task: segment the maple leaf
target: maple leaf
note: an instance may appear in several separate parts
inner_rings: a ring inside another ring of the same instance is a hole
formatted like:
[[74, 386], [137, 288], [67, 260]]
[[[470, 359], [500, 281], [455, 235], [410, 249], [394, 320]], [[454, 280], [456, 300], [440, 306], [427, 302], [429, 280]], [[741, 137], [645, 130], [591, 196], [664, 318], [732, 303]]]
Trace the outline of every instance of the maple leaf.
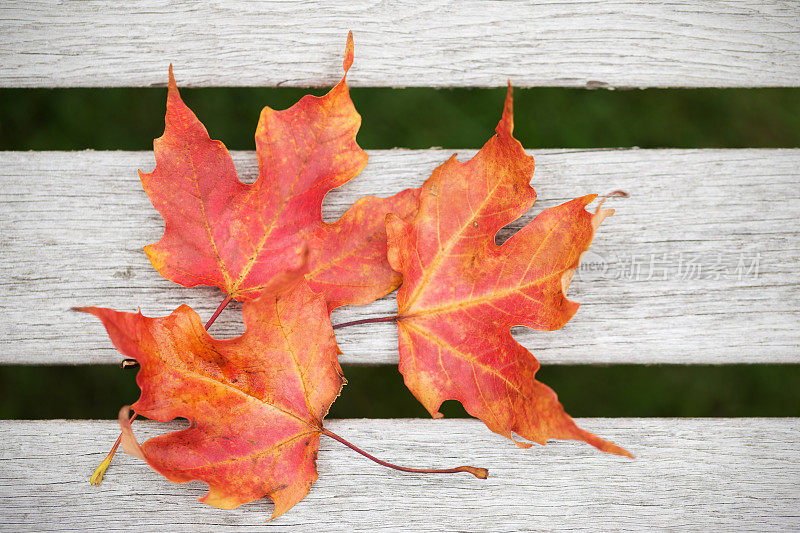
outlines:
[[125, 450], [146, 460], [155, 470], [174, 482], [205, 481], [210, 489], [200, 501], [226, 510], [269, 495], [275, 504], [273, 518], [279, 516], [305, 497], [317, 477], [316, 462], [323, 419], [345, 382], [337, 358], [338, 351], [323, 298], [302, 281], [280, 297], [270, 295], [245, 303], [243, 310], [246, 332], [239, 337], [222, 341], [209, 336], [197, 314], [185, 304], [164, 318], [148, 318], [141, 315], [91, 307], [78, 309], [100, 317], [117, 349], [141, 364], [137, 379], [142, 395], [132, 407], [138, 414], [164, 423], [180, 416], [191, 421], [187, 429], [152, 438], [139, 446], [132, 434], [126, 408], [120, 416]]
[[255, 136], [259, 175], [252, 186], [239, 181], [231, 156], [222, 142], [210, 139], [205, 127], [182, 101], [170, 66], [168, 97], [164, 135], [153, 142], [157, 168], [151, 173], [140, 173], [142, 186], [165, 221], [165, 233], [158, 242], [144, 248], [155, 269], [166, 278], [185, 286], [210, 285], [219, 287], [234, 300], [249, 300], [263, 291], [278, 289], [304, 273], [312, 289], [325, 295], [330, 310], [341, 305], [368, 303], [398, 287], [402, 278], [386, 262], [385, 214], [391, 212], [408, 219], [416, 211], [418, 191], [409, 189], [389, 198], [365, 197], [356, 202], [336, 223], [325, 223], [321, 217], [321, 204], [325, 194], [359, 174], [369, 158], [354, 140], [362, 120], [352, 104], [345, 77], [353, 61], [352, 31], [348, 36], [342, 80], [323, 97], [305, 96], [290, 108], [279, 112], [266, 106], [261, 113]]
[[604, 451], [629, 456], [625, 450], [577, 427], [564, 410], [552, 389], [534, 379], [540, 365], [533, 355], [513, 339], [509, 329], [516, 324], [549, 331], [560, 328], [575, 314], [579, 305], [564, 296], [581, 254], [589, 247], [597, 226], [614, 211], [599, 209], [594, 215], [584, 209], [596, 196], [586, 196], [544, 211], [499, 247], [494, 243], [497, 231], [526, 212], [533, 204], [537, 194], [529, 184], [535, 163], [513, 136], [513, 101], [510, 83], [502, 117], [493, 136], [471, 160], [461, 163], [453, 157], [436, 169], [421, 189], [419, 211], [411, 223], [388, 214], [389, 263], [403, 275], [403, 284], [397, 294], [400, 361], [399, 368], [409, 389], [435, 418], [442, 416], [438, 411], [442, 401], [455, 398], [492, 430], [513, 440], [523, 448], [532, 444], [515, 440], [513, 434], [544, 445], [550, 438], [583, 440]]

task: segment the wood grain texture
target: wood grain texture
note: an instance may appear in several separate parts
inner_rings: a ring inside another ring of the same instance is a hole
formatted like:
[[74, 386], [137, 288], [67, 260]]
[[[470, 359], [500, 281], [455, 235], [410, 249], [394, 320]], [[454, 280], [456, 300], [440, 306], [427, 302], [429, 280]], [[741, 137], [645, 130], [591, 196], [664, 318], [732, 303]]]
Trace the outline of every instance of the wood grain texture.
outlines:
[[[607, 201], [618, 212], [602, 226], [570, 288], [569, 297], [583, 304], [574, 319], [562, 330], [546, 333], [515, 327], [515, 337], [545, 364], [661, 363], [800, 363], [800, 170], [800, 150], [736, 150], [541, 150], [534, 152], [537, 167], [532, 181], [540, 196], [531, 212], [499, 233], [501, 241], [542, 209], [584, 194], [625, 189], [631, 198]], [[163, 222], [140, 187], [136, 169], [151, 170], [155, 164], [151, 152], [0, 152], [0, 228], [0, 277], [3, 285], [0, 297], [0, 364], [115, 363], [120, 360], [97, 319], [69, 311], [72, 306], [97, 305], [162, 317], [184, 302], [207, 319], [224, 296], [216, 288], [183, 288], [158, 276], [143, 253], [141, 246], [159, 240]], [[334, 220], [359, 196], [372, 193], [387, 195], [421, 183], [451, 152], [440, 150], [370, 151], [370, 160], [363, 174], [325, 197], [324, 218]], [[380, 364], [397, 362], [396, 326], [385, 322], [337, 330], [343, 363]], [[393, 294], [367, 306], [342, 308], [333, 313], [333, 323], [397, 313]], [[239, 308], [234, 305], [223, 313], [211, 333], [227, 338], [242, 332]], [[240, 176], [255, 177], [256, 159], [252, 152], [233, 153]], [[461, 160], [475, 151], [461, 151]]]
[[351, 28], [355, 33], [356, 63], [347, 80], [354, 86], [503, 86], [508, 77], [517, 86], [618, 87], [800, 86], [800, 3], [775, 0], [682, 0], [669, 3], [627, 0], [611, 3], [588, 0], [493, 1], [471, 0], [336, 2], [230, 1], [150, 0], [122, 3], [109, 0], [52, 2], [48, 0], [6, 0], [0, 4], [0, 87], [27, 87], [165, 86], [168, 64], [173, 61], [180, 86], [332, 86], [340, 77], [345, 37]]
[[[466, 475], [407, 475], [377, 466], [332, 440], [323, 437], [318, 463], [320, 476], [307, 498], [280, 519], [264, 525], [272, 510], [269, 501], [251, 503], [232, 511], [217, 510], [195, 501], [206, 491], [204, 483], [171, 484], [142, 462], [120, 452], [99, 487], [90, 486], [87, 477], [104, 456], [119, 430], [112, 421], [0, 421], [0, 490], [1, 528], [11, 531], [79, 529], [157, 531], [267, 530], [386, 531], [652, 530], [721, 531], [738, 530], [785, 531], [800, 529], [800, 444], [797, 439], [800, 419], [789, 419], [581, 419], [582, 426], [621, 443], [638, 456], [634, 461], [600, 453], [585, 444], [561, 441], [523, 451], [474, 420], [335, 420], [325, 424], [332, 430], [382, 458], [402, 464], [446, 467], [468, 463], [489, 468], [489, 479], [482, 481]], [[135, 423], [135, 431], [141, 439], [180, 427], [180, 424]]]

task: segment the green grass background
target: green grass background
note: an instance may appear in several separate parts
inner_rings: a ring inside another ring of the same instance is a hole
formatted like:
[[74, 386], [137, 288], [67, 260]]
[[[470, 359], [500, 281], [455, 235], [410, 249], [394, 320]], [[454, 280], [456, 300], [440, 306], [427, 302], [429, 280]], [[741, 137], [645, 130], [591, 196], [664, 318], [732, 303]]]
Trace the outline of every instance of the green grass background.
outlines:
[[[800, 89], [717, 89], [616, 91], [540, 88], [515, 91], [515, 133], [526, 148], [594, 148], [598, 147], [691, 148], [800, 147]], [[576, 416], [800, 416], [800, 365], [662, 366], [548, 366], [538, 376], [557, 391], [568, 412]], [[44, 90], [0, 89], [0, 150], [148, 150], [163, 130], [165, 89], [72, 89]], [[479, 148], [492, 133], [501, 110], [504, 88], [488, 90], [352, 89], [352, 97], [364, 120], [358, 139], [363, 148]], [[108, 366], [0, 366], [0, 418], [114, 418], [120, 406], [136, 400], [135, 372]], [[213, 138], [222, 140], [231, 149], [253, 149], [253, 134], [260, 110], [265, 104], [277, 108], [288, 107], [308, 91], [288, 88], [212, 88], [181, 91], [186, 101], [205, 123]], [[396, 367], [344, 367], [349, 383], [333, 407], [330, 417], [403, 417], [428, 416], [404, 386]], [[447, 402], [442, 411], [448, 416], [465, 416], [456, 402]]]

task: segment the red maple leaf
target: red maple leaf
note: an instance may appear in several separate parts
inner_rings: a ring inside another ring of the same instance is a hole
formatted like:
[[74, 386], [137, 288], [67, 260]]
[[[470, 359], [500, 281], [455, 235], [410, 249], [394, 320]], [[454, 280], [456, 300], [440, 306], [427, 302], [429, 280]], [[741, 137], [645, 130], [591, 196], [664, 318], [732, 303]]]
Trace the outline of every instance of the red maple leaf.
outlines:
[[126, 356], [136, 359], [142, 367], [136, 378], [142, 394], [132, 407], [136, 413], [163, 423], [179, 417], [191, 421], [188, 429], [152, 438], [139, 446], [133, 437], [125, 408], [121, 416], [126, 451], [147, 461], [156, 470], [173, 482], [205, 481], [210, 490], [200, 501], [227, 510], [269, 495], [275, 504], [273, 518], [282, 514], [305, 497], [317, 477], [316, 462], [323, 419], [345, 382], [337, 359], [338, 351], [324, 300], [301, 281], [280, 298], [269, 294], [245, 304], [243, 310], [246, 333], [229, 341], [216, 339], [207, 334], [198, 315], [189, 306], [181, 306], [167, 317], [153, 318], [101, 308], [80, 308], [102, 320], [114, 345]]
[[157, 165], [153, 173], [140, 173], [142, 186], [165, 221], [165, 232], [160, 241], [144, 248], [155, 269], [164, 277], [185, 286], [215, 285], [235, 300], [249, 300], [304, 273], [311, 287], [325, 296], [329, 310], [344, 304], [365, 304], [397, 288], [402, 278], [386, 262], [385, 214], [391, 212], [407, 219], [416, 211], [418, 191], [409, 189], [389, 198], [364, 197], [355, 203], [336, 223], [325, 223], [321, 217], [321, 206], [324, 195], [358, 175], [367, 163], [367, 155], [354, 140], [362, 120], [352, 104], [345, 78], [353, 60], [352, 32], [348, 37], [343, 79], [323, 97], [306, 96], [290, 108], [279, 112], [266, 106], [261, 113], [255, 137], [260, 176], [251, 186], [239, 181], [231, 156], [222, 142], [210, 139], [206, 129], [180, 98], [171, 67], [164, 135], [153, 142]]
[[[409, 389], [435, 418], [442, 415], [437, 411], [444, 400], [457, 399], [469, 413], [481, 419], [493, 431], [512, 439], [514, 433], [543, 445], [550, 438], [583, 440], [604, 451], [627, 456], [628, 452], [577, 427], [564, 410], [552, 389], [534, 379], [539, 366], [535, 357], [511, 337], [510, 328], [517, 325], [546, 330], [561, 328], [575, 313], [579, 305], [564, 296], [582, 253], [588, 248], [598, 225], [614, 211], [602, 209], [591, 215], [585, 208], [596, 196], [586, 196], [546, 210], [500, 246], [494, 243], [496, 232], [532, 207], [536, 195], [529, 183], [535, 163], [513, 136], [512, 90], [509, 85], [504, 112], [495, 134], [470, 161], [462, 163], [453, 157], [434, 171], [421, 190], [419, 212], [411, 222], [387, 215], [390, 265], [403, 274], [403, 284], [397, 294], [400, 361], [399, 367]], [[514, 440], [523, 448], [532, 444]]]

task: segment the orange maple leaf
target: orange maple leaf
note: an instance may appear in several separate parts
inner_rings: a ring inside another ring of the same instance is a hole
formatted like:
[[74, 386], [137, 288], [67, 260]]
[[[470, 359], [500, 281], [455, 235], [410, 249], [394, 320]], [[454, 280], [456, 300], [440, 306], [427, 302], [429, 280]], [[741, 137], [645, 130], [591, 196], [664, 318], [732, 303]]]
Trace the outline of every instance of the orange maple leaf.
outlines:
[[515, 440], [513, 434], [544, 445], [551, 438], [583, 440], [606, 452], [630, 456], [625, 450], [577, 427], [564, 410], [552, 389], [534, 379], [540, 365], [533, 355], [513, 339], [509, 329], [516, 324], [549, 331], [560, 328], [575, 314], [579, 305], [564, 296], [581, 254], [589, 247], [597, 226], [614, 211], [599, 209], [594, 215], [584, 209], [596, 196], [586, 196], [546, 210], [499, 247], [494, 242], [497, 231], [531, 208], [537, 194], [529, 184], [535, 163], [513, 136], [513, 101], [510, 83], [502, 116], [494, 135], [471, 160], [461, 163], [453, 157], [436, 169], [421, 189], [419, 211], [411, 223], [390, 214], [387, 218], [390, 264], [403, 275], [403, 284], [397, 294], [400, 361], [399, 368], [409, 389], [435, 418], [442, 415], [437, 411], [444, 400], [455, 399], [493, 431], [510, 438], [523, 448], [532, 444]]
[[203, 125], [180, 98], [171, 67], [164, 135], [153, 142], [157, 165], [153, 173], [140, 173], [142, 186], [165, 221], [165, 233], [159, 242], [144, 247], [152, 264], [162, 276], [184, 286], [211, 285], [219, 287], [234, 300], [249, 300], [304, 273], [312, 288], [325, 296], [329, 310], [342, 305], [368, 303], [396, 289], [402, 279], [386, 261], [385, 214], [391, 212], [407, 219], [416, 211], [418, 190], [409, 189], [389, 198], [365, 197], [356, 202], [336, 223], [325, 223], [321, 217], [321, 202], [327, 193], [358, 175], [367, 163], [367, 155], [354, 140], [362, 120], [351, 102], [345, 77], [353, 61], [352, 31], [348, 36], [342, 80], [323, 97], [306, 96], [290, 108], [279, 112], [266, 106], [261, 113], [255, 136], [260, 176], [251, 186], [239, 181], [231, 156], [222, 142], [211, 139]]
[[317, 477], [316, 462], [323, 419], [345, 382], [337, 358], [338, 351], [323, 297], [312, 292], [302, 280], [280, 298], [270, 294], [244, 304], [245, 334], [228, 341], [210, 337], [197, 314], [184, 304], [167, 317], [157, 318], [93, 307], [78, 309], [100, 317], [117, 349], [141, 364], [137, 379], [142, 394], [132, 408], [139, 414], [164, 423], [178, 417], [190, 420], [188, 429], [152, 438], [139, 446], [133, 436], [125, 407], [120, 415], [125, 451], [144, 459], [156, 470], [173, 482], [205, 481], [210, 490], [200, 501], [226, 510], [269, 495], [275, 504], [273, 518], [279, 516], [305, 497]]

